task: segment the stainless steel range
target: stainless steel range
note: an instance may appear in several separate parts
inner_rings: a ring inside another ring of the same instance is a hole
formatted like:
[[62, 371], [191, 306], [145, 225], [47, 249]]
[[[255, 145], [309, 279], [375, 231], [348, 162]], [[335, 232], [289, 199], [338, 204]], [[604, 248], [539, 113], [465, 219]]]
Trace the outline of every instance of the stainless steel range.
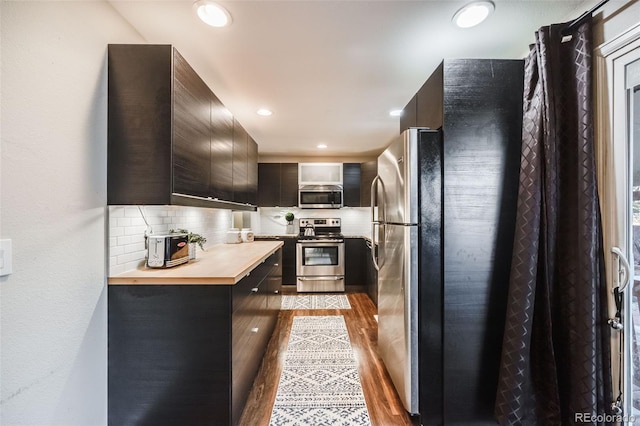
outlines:
[[300, 219], [300, 232], [296, 246], [297, 276], [297, 292], [344, 292], [345, 288], [344, 279], [345, 268], [344, 261], [344, 238], [341, 232], [341, 219], [337, 218], [323, 219], [313, 218]]

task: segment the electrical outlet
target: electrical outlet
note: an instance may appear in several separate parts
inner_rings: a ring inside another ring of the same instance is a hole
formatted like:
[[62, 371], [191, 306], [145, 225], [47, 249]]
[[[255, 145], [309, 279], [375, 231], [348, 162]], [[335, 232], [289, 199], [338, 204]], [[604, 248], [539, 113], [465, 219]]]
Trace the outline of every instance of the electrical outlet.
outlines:
[[4, 276], [8, 275], [12, 273], [12, 239], [2, 239], [0, 242], [0, 276]]

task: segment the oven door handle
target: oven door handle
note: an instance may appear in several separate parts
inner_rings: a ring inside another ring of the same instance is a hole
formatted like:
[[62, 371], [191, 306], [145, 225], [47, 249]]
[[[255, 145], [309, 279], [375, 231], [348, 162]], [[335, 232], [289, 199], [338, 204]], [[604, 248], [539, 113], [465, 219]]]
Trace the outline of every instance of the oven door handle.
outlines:
[[345, 240], [331, 239], [317, 239], [315, 240], [302, 240], [298, 241], [299, 244], [303, 244], [314, 245], [325, 243], [343, 243], [344, 241]]
[[331, 281], [329, 280], [335, 281], [339, 281], [344, 280], [344, 277], [340, 276], [334, 276], [324, 277], [319, 276], [312, 278], [302, 277], [298, 277], [296, 278], [300, 281]]

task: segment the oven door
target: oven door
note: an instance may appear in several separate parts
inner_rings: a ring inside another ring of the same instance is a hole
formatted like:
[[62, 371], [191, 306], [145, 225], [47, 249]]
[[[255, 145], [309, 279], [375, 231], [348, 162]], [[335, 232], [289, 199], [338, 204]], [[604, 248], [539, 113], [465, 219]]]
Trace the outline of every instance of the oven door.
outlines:
[[331, 276], [344, 277], [344, 241], [334, 242], [310, 240], [300, 241], [296, 245], [297, 276], [301, 277], [322, 276]]

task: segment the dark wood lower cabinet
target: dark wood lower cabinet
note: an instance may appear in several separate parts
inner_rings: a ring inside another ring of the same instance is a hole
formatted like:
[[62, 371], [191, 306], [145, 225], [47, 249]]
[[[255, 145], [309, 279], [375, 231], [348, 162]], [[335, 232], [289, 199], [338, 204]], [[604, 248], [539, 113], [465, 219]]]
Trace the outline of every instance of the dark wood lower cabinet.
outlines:
[[353, 285], [364, 286], [366, 283], [365, 257], [365, 252], [362, 238], [345, 238], [345, 285], [355, 286]]
[[136, 425], [233, 425], [237, 424], [277, 320], [282, 272], [282, 251], [278, 250], [236, 285], [109, 285], [108, 291], [108, 423], [115, 426]]
[[270, 236], [268, 237], [256, 237], [255, 241], [266, 240], [278, 240], [283, 241], [284, 244], [282, 248], [282, 285], [296, 285], [296, 249], [297, 237], [293, 236]]
[[[365, 247], [365, 265], [366, 275], [367, 293], [377, 308], [378, 302], [378, 273], [374, 266], [371, 251], [371, 244], [372, 244], [369, 240], [363, 239], [363, 243]], [[377, 254], [377, 247], [376, 252]]]

